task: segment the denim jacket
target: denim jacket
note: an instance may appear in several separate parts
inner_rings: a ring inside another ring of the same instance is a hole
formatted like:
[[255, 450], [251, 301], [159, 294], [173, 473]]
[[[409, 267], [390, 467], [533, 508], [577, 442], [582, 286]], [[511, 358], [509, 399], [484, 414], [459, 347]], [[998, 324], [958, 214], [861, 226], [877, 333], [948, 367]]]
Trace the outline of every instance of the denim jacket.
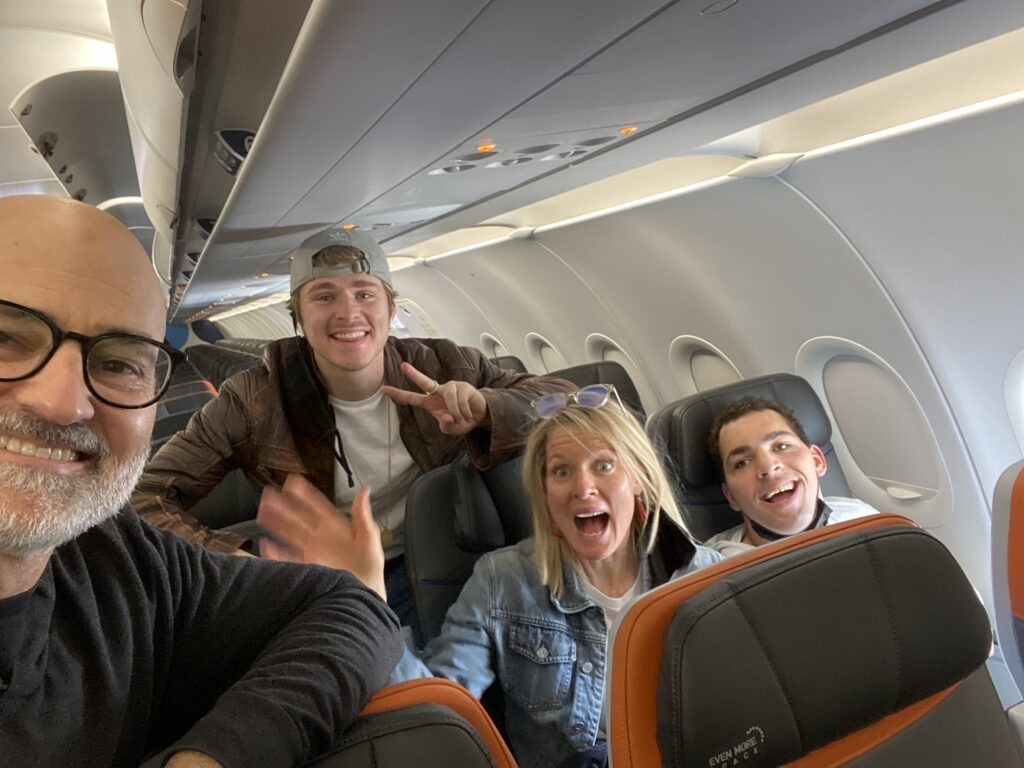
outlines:
[[[555, 599], [541, 582], [532, 558], [533, 539], [481, 556], [457, 601], [450, 608], [440, 635], [429, 643], [424, 652], [425, 665], [407, 649], [390, 682], [434, 675], [458, 682], [479, 698], [496, 678], [500, 683], [505, 696], [507, 736], [520, 768], [538, 768], [556, 765], [570, 753], [594, 744], [598, 735], [605, 682], [607, 634], [604, 613], [587, 595], [581, 577], [573, 566], [565, 567], [563, 596]], [[657, 546], [647, 561], [654, 586], [723, 559], [716, 551], [695, 545], [665, 517]]]

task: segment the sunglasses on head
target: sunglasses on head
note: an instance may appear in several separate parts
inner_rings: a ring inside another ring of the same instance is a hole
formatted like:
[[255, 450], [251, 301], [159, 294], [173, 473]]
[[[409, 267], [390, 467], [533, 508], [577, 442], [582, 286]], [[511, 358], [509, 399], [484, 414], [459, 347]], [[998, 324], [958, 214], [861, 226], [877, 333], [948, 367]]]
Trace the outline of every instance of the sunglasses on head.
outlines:
[[571, 405], [582, 408], [595, 409], [603, 407], [613, 395], [620, 408], [624, 407], [614, 386], [609, 384], [594, 384], [569, 393], [554, 393], [543, 396], [535, 400], [531, 404], [538, 417], [543, 419], [550, 418]]

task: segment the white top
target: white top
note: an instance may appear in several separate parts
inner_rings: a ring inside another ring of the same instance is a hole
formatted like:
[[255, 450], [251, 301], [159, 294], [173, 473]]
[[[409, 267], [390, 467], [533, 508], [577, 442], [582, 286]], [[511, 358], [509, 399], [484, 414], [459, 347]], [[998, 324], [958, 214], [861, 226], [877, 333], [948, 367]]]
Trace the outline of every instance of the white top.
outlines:
[[[645, 557], [633, 583], [627, 591], [620, 597], [612, 597], [605, 594], [592, 585], [580, 570], [581, 579], [586, 592], [596, 605], [601, 608], [604, 614], [607, 629], [610, 633], [612, 625], [618, 615], [630, 602], [650, 589], [652, 579], [649, 567]], [[598, 738], [606, 739], [609, 712], [608, 689], [607, 673], [603, 682], [601, 717], [598, 733]]]
[[[877, 510], [860, 500], [846, 497], [824, 497], [824, 503], [832, 510], [825, 525], [830, 525], [874, 514], [879, 514]], [[751, 550], [755, 546], [742, 542], [746, 525], [742, 524], [715, 535], [703, 544], [720, 552], [727, 557]]]
[[408, 490], [420, 471], [401, 440], [397, 408], [391, 400], [379, 391], [366, 400], [353, 402], [329, 398], [335, 417], [335, 425], [341, 437], [344, 453], [351, 469], [355, 486], [350, 488], [345, 470], [336, 460], [334, 470], [335, 504], [347, 515], [357, 491], [362, 487], [371, 487], [371, 503], [375, 520], [381, 528], [386, 559], [390, 559], [404, 553], [404, 529], [405, 503]]

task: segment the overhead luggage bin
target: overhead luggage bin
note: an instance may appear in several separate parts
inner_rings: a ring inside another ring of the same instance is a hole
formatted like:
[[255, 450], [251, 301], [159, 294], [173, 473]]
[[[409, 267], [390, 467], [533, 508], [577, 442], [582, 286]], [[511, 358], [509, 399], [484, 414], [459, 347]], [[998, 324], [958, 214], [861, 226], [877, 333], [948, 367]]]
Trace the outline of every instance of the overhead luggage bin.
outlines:
[[109, 19], [119, 65], [132, 149], [139, 172], [138, 181], [149, 217], [165, 242], [174, 242], [172, 227], [178, 208], [177, 198], [188, 98], [194, 84], [201, 3], [194, 0], [109, 0], [108, 6]]
[[127, 120], [117, 71], [108, 69], [81, 69], [62, 72], [37, 81], [18, 94], [10, 105], [11, 111], [39, 154], [71, 197], [96, 205], [115, 198], [139, 197], [139, 188], [130, 144]]

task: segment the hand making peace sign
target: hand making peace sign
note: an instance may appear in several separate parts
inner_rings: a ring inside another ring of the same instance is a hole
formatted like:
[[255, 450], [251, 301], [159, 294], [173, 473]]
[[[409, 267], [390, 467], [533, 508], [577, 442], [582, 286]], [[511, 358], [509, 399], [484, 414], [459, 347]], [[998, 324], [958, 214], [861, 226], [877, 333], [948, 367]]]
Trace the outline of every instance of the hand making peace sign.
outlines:
[[399, 389], [391, 386], [382, 387], [383, 393], [396, 403], [425, 409], [435, 417], [442, 432], [451, 435], [465, 435], [479, 426], [490, 426], [487, 402], [479, 390], [467, 382], [459, 381], [450, 381], [440, 384], [408, 363], [404, 361], [401, 366], [403, 372], [410, 381], [422, 390], [422, 394]]

